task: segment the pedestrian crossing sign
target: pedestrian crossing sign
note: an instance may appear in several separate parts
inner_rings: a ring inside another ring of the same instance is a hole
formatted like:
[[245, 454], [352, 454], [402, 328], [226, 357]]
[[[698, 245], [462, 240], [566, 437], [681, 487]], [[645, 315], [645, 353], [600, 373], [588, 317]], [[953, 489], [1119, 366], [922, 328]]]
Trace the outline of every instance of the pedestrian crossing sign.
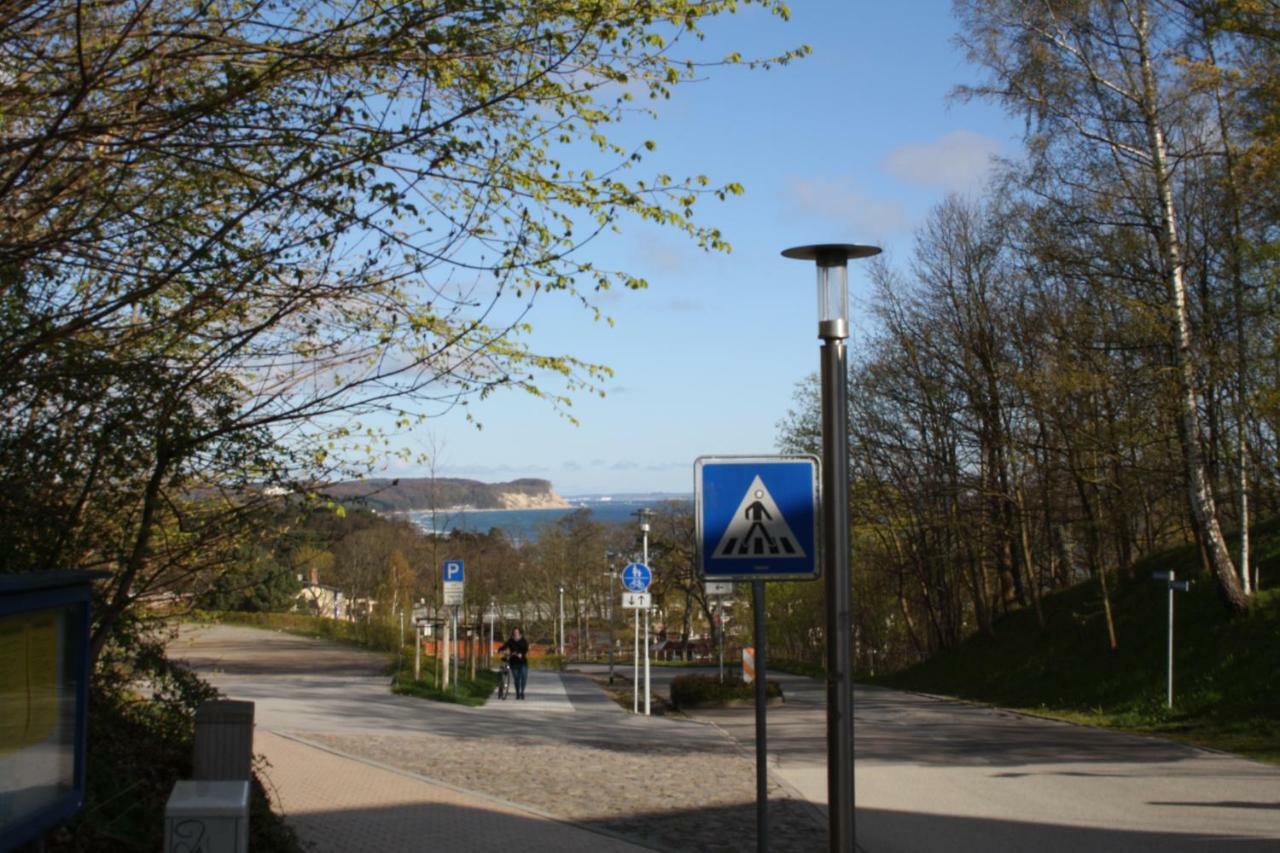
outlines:
[[819, 460], [811, 456], [705, 457], [695, 461], [695, 491], [698, 561], [703, 577], [708, 580], [798, 580], [815, 578], [819, 575], [818, 546]]

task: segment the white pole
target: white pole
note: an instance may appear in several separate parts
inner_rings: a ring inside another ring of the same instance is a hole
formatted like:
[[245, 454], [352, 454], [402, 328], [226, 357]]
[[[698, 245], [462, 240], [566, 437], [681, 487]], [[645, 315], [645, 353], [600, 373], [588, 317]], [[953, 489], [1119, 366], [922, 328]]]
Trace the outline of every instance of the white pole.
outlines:
[[647, 607], [644, 612], [644, 704], [645, 708], [644, 712], [645, 716], [650, 716], [650, 704], [651, 700], [650, 689], [649, 626], [649, 610]]
[[717, 604], [718, 622], [717, 627], [719, 635], [719, 679], [722, 684], [724, 683], [724, 630], [723, 607], [723, 596], [717, 596]]
[[1171, 570], [1168, 576], [1168, 631], [1167, 654], [1167, 708], [1173, 708], [1174, 653], [1174, 588], [1175, 572]]
[[452, 674], [450, 660], [451, 626], [447, 617], [440, 620], [443, 631], [443, 636], [438, 638], [442, 648], [443, 653], [437, 661], [437, 666], [442, 668], [442, 689], [449, 690]]
[[633, 713], [639, 714], [639, 661], [640, 657], [639, 653], [640, 633], [640, 613], [638, 609], [634, 611], [633, 649]]
[[563, 657], [565, 653], [565, 635], [564, 612], [564, 589], [561, 585], [559, 588], [559, 631], [560, 635], [559, 654]]
[[[644, 694], [645, 716], [650, 716], [651, 689], [650, 684], [650, 660], [649, 623], [649, 608], [646, 607], [644, 613]], [[649, 525], [647, 521], [642, 525], [643, 537], [643, 563], [648, 567], [649, 559], [647, 542]]]

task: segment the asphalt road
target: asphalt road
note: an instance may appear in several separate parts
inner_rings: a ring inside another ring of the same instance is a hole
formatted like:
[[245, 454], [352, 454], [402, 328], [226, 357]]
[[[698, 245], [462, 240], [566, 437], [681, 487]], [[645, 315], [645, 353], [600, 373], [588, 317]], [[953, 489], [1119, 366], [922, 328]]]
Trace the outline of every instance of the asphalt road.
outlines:
[[[1002, 851], [1175, 851], [1280, 851], [1280, 768], [1164, 741], [1031, 718], [993, 709], [884, 690], [858, 688], [855, 694], [856, 829], [859, 846], [868, 853]], [[384, 657], [285, 635], [244, 636], [235, 629], [202, 629], [203, 633], [185, 634], [174, 647], [175, 657], [188, 657], [232, 695], [257, 702], [258, 723], [270, 727], [425, 732], [477, 740], [509, 731], [512, 704], [493, 704], [477, 710], [433, 704], [428, 714], [420, 700], [387, 695]], [[626, 740], [686, 750], [689, 757], [724, 750], [724, 742], [707, 734], [708, 722], [749, 750], [755, 739], [752, 709], [698, 712], [693, 720], [639, 718], [615, 712], [587, 677], [564, 676], [562, 694], [549, 689], [538, 702], [548, 724], [537, 729], [547, 743], [590, 745]], [[825, 699], [821, 682], [773, 673], [783, 684], [787, 703], [769, 708], [770, 773], [813, 802], [826, 805]], [[663, 694], [681, 670], [655, 667], [650, 672], [655, 693]]]
[[[1280, 768], [1171, 742], [1029, 717], [1006, 711], [883, 689], [858, 687], [855, 691], [855, 767], [856, 833], [859, 846], [870, 853], [1021, 851], [1048, 853], [1075, 851], [1280, 851]], [[781, 682], [787, 703], [767, 709], [770, 769], [812, 802], [826, 804], [825, 686], [818, 681], [772, 672], [768, 677]], [[755, 732], [752, 714], [736, 711], [694, 711], [695, 719], [716, 724], [746, 747], [753, 747]], [[650, 668], [654, 692], [669, 696], [669, 683], [682, 670]]]

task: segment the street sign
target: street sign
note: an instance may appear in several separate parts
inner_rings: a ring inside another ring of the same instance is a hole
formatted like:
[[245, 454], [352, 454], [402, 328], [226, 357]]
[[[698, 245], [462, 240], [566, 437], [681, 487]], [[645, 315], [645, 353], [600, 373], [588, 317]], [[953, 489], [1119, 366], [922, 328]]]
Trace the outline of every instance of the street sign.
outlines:
[[742, 652], [743, 682], [749, 684], [754, 682], [756, 676], [755, 655], [755, 650], [751, 647], [743, 647]]
[[623, 570], [621, 577], [623, 585], [631, 592], [645, 592], [651, 583], [652, 575], [648, 566], [642, 563], [630, 563]]
[[818, 516], [820, 476], [818, 459], [809, 456], [703, 457], [695, 461], [695, 505], [699, 570], [707, 581], [799, 580], [816, 578], [819, 573], [819, 547]]
[[464, 564], [462, 560], [448, 560], [443, 563], [442, 572], [443, 582], [444, 602], [445, 606], [459, 606], [463, 604], [465, 574], [464, 569]]
[[734, 591], [734, 586], [733, 582], [709, 581], [705, 585], [705, 594], [708, 596], [719, 596], [732, 595]]
[[651, 594], [646, 592], [625, 592], [622, 596], [622, 607], [625, 609], [633, 609], [646, 610], [651, 607]]

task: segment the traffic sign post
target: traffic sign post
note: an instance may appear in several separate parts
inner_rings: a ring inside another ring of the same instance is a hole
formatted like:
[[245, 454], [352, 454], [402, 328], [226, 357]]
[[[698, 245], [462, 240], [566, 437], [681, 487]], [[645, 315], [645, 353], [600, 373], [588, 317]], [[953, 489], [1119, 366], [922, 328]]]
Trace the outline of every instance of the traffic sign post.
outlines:
[[724, 598], [733, 594], [734, 586], [732, 582], [714, 581], [709, 581], [704, 584], [707, 597], [716, 597], [716, 624], [719, 659], [719, 682], [724, 684], [724, 642], [725, 638], [724, 623]]
[[1166, 582], [1168, 593], [1167, 661], [1167, 683], [1166, 700], [1168, 709], [1173, 707], [1174, 691], [1174, 591], [1188, 591], [1190, 587], [1190, 581], [1177, 581], [1175, 571], [1171, 570], [1166, 572], [1153, 572], [1153, 580]]
[[465, 568], [463, 560], [445, 560], [442, 567], [442, 575], [444, 598], [444, 605], [452, 610], [451, 638], [446, 637], [446, 655], [445, 659], [446, 687], [449, 676], [450, 664], [452, 664], [453, 692], [456, 696], [459, 671], [459, 655], [458, 612], [464, 600]]
[[[649, 671], [648, 648], [648, 610], [651, 604], [647, 590], [652, 580], [652, 573], [647, 564], [647, 533], [648, 525], [646, 521], [642, 526], [645, 536], [644, 557], [646, 562], [630, 563], [624, 568], [620, 576], [621, 582], [628, 592], [624, 594], [623, 607], [635, 609], [634, 623], [633, 684], [633, 713], [640, 713], [639, 703], [640, 675], [639, 671], [640, 657], [641, 611], [644, 611], [644, 664], [645, 686], [645, 716], [650, 714], [650, 702], [648, 692]], [[644, 601], [643, 605], [639, 604], [628, 604], [628, 596], [643, 596], [630, 599], [634, 601]]]
[[820, 467], [816, 457], [805, 455], [776, 456], [703, 456], [695, 460], [695, 519], [699, 569], [710, 590], [711, 582], [750, 581], [754, 614], [754, 665], [757, 765], [757, 851], [767, 851], [767, 760], [765, 580], [814, 580], [820, 573], [819, 509]]

